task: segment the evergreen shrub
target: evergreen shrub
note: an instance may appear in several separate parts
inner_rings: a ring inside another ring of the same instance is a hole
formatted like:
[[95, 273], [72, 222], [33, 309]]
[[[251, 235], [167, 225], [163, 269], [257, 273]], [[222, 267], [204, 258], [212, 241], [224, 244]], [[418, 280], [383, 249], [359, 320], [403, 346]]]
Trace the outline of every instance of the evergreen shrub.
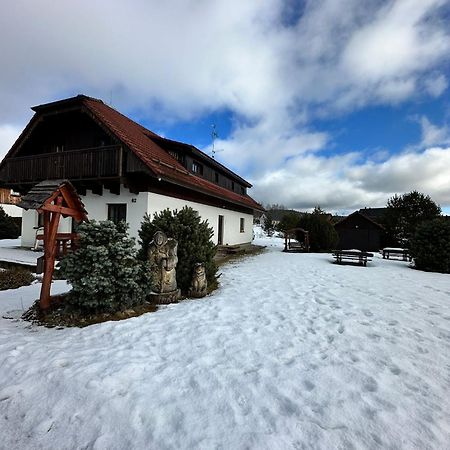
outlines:
[[[329, 219], [328, 215], [323, 214], [321, 210], [316, 210], [311, 214], [305, 214], [301, 216], [298, 226], [309, 232], [310, 251], [314, 252], [329, 251], [335, 248], [338, 242], [339, 237], [333, 225]], [[299, 233], [298, 240], [302, 242], [304, 238], [303, 233]]]
[[151, 289], [150, 273], [147, 266], [136, 257], [137, 252], [134, 239], [128, 237], [127, 230], [127, 224], [121, 222], [117, 225], [110, 221], [98, 222], [91, 222], [83, 223], [78, 227], [79, 239], [78, 249], [70, 253], [61, 261], [60, 268], [61, 276], [69, 281], [73, 287], [68, 300], [71, 305], [87, 312], [108, 312], [121, 311], [144, 302]]
[[16, 222], [13, 218], [6, 214], [6, 213], [2, 207], [0, 207], [0, 239], [15, 239], [20, 236], [20, 229]]
[[276, 230], [276, 226], [273, 219], [273, 215], [271, 211], [269, 210], [265, 213], [265, 218], [263, 222], [262, 227], [265, 232], [269, 237], [273, 236], [273, 235]]
[[283, 215], [280, 221], [277, 225], [276, 227], [277, 231], [283, 232], [283, 233], [287, 231], [288, 230], [298, 227], [298, 225], [300, 218], [300, 214], [292, 211], [289, 211]]
[[215, 263], [214, 258], [216, 251], [216, 247], [211, 240], [214, 233], [207, 221], [202, 221], [198, 213], [190, 207], [184, 207], [180, 210], [172, 211], [168, 209], [164, 210], [159, 213], [155, 213], [153, 219], [148, 215], [145, 216], [139, 232], [141, 248], [139, 252], [140, 259], [144, 261], [147, 259], [147, 254], [149, 245], [156, 231], [161, 231], [165, 233], [168, 238], [173, 238], [178, 241], [178, 262], [176, 270], [178, 287], [181, 289], [182, 293], [186, 294], [190, 286], [194, 269], [196, 263], [203, 263], [205, 267], [207, 280], [210, 287], [217, 283], [217, 267]]
[[421, 270], [428, 271], [446, 273], [450, 273], [450, 221], [446, 218], [442, 217], [430, 221], [424, 222], [418, 226], [415, 234], [411, 240], [409, 249], [414, 260], [416, 268]]

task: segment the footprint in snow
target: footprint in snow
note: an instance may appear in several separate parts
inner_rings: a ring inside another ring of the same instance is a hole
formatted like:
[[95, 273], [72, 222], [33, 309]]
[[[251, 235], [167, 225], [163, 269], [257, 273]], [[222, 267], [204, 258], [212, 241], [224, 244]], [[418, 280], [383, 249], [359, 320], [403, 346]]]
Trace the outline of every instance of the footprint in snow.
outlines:
[[365, 335], [367, 336], [367, 337], [372, 340], [376, 342], [379, 342], [381, 340], [381, 336], [375, 333], [370, 333]]
[[376, 381], [376, 380], [371, 377], [369, 377], [363, 384], [363, 391], [368, 392], [376, 392], [378, 389], [378, 384]]

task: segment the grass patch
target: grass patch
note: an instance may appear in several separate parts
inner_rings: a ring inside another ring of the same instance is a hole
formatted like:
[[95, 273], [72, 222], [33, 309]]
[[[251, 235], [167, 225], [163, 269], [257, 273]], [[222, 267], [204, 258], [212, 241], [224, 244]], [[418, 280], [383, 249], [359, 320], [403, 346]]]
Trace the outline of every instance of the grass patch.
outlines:
[[16, 267], [16, 268], [0, 270], [0, 290], [16, 289], [20, 287], [29, 285], [35, 281], [35, 277], [32, 273], [25, 269]]
[[122, 311], [112, 312], [86, 312], [76, 308], [68, 302], [69, 293], [57, 296], [53, 296], [51, 305], [47, 310], [43, 311], [39, 306], [39, 301], [37, 301], [23, 314], [22, 319], [33, 323], [51, 328], [58, 327], [84, 327], [95, 324], [111, 321], [117, 321], [139, 316], [146, 313], [156, 311], [158, 306], [148, 302]]

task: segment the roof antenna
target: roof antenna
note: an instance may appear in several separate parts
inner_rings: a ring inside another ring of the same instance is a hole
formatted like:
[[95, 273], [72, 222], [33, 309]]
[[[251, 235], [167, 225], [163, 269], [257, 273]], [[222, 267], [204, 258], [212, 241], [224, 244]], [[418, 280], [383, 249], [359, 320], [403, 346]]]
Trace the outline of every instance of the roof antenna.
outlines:
[[214, 124], [212, 124], [212, 129], [211, 133], [212, 141], [212, 149], [211, 156], [214, 160], [215, 159], [215, 155], [216, 153], [224, 151], [223, 149], [216, 149], [215, 146], [215, 142], [218, 137], [219, 137], [218, 133], [216, 129], [216, 125]]

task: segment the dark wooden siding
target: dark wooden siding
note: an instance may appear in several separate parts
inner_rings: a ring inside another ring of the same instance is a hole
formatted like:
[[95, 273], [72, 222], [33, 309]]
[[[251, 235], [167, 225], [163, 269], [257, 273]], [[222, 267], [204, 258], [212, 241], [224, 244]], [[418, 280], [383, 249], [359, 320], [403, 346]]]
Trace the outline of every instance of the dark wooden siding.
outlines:
[[335, 228], [339, 236], [338, 249], [356, 249], [364, 251], [378, 251], [382, 246], [383, 231], [381, 227], [359, 214], [355, 214], [350, 216], [346, 219], [336, 224]]
[[67, 151], [85, 148], [99, 147], [119, 144], [86, 114], [82, 114], [78, 111], [71, 111], [42, 117], [39, 123], [34, 128], [32, 133], [19, 150], [15, 157], [52, 153], [58, 151]]

